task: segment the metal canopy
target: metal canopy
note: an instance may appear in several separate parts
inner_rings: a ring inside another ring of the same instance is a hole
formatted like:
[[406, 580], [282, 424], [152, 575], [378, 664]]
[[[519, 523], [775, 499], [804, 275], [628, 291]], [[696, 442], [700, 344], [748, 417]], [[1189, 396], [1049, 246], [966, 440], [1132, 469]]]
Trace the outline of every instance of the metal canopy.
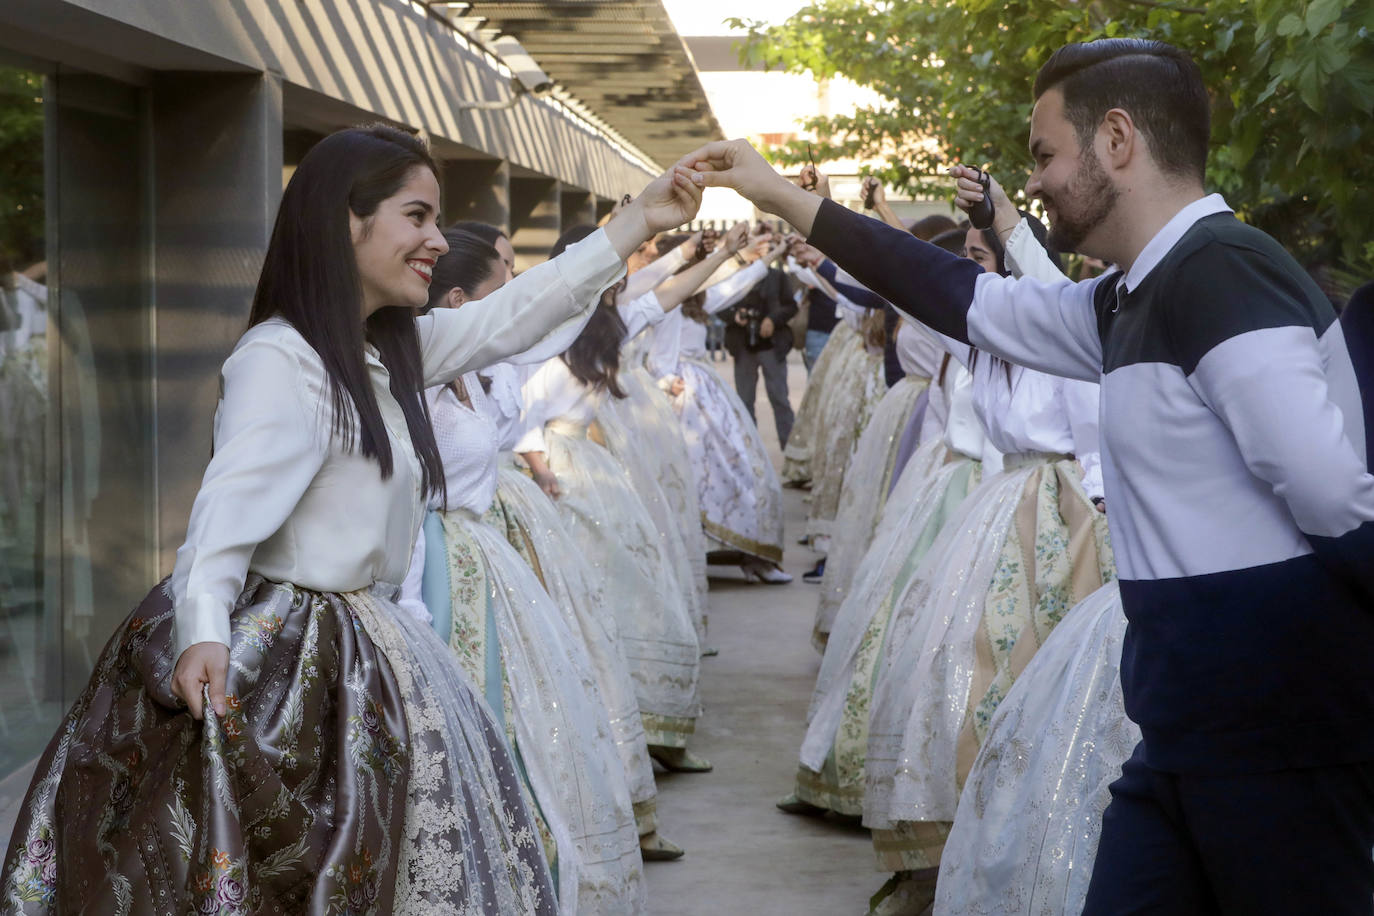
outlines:
[[459, 5], [463, 21], [482, 20], [480, 28], [514, 36], [541, 67], [558, 84], [663, 168], [702, 143], [723, 138], [688, 51], [659, 0], [477, 0]]

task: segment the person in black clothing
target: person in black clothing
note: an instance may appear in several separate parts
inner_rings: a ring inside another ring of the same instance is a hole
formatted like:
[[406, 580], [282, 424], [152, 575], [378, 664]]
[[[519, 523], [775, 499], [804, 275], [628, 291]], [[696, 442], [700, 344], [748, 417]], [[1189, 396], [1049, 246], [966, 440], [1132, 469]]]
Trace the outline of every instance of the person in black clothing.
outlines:
[[779, 444], [785, 447], [795, 418], [788, 394], [786, 358], [793, 346], [793, 338], [788, 323], [798, 312], [798, 304], [785, 294], [787, 288], [783, 271], [771, 266], [766, 276], [740, 303], [722, 314], [726, 327], [724, 345], [734, 360], [735, 382], [738, 395], [753, 419], [758, 376], [762, 373], [766, 392], [772, 407]]

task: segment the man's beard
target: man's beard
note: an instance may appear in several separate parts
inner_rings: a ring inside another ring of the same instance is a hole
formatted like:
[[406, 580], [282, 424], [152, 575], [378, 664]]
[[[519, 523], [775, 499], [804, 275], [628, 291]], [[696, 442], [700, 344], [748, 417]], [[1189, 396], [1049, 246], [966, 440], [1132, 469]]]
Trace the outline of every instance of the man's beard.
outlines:
[[1048, 235], [1048, 241], [1057, 250], [1063, 252], [1078, 252], [1083, 240], [1107, 218], [1114, 208], [1120, 193], [1107, 176], [1091, 146], [1087, 146], [1079, 168], [1070, 180], [1062, 195], [1053, 197], [1042, 197], [1042, 202], [1056, 212]]

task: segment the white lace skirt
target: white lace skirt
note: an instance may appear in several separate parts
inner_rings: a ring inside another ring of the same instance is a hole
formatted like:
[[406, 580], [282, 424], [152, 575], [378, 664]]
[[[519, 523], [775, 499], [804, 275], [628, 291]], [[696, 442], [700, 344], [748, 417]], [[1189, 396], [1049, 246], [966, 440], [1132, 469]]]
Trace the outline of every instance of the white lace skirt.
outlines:
[[530, 568], [497, 529], [462, 509], [440, 513], [446, 558], [450, 606], [430, 607], [438, 626], [448, 619], [449, 646], [513, 734], [516, 753], [557, 848], [557, 880], [561, 913], [642, 913], [645, 897], [643, 870], [628, 784], [586, 648]]
[[900, 822], [949, 822], [955, 818], [961, 774], [971, 766], [989, 717], [1027, 661], [1072, 606], [1115, 576], [1104, 516], [1095, 511], [1080, 487], [1081, 469], [1073, 459], [1035, 461], [985, 480], [965, 501], [911, 579], [894, 615], [889, 645], [874, 694], [865, 777], [864, 822], [874, 829], [888, 829]]
[[634, 679], [639, 708], [650, 745], [685, 747], [700, 709], [699, 689], [700, 653], [696, 632], [672, 562], [665, 554], [659, 532], [636, 493], [624, 467], [605, 449], [584, 437], [586, 432], [556, 421], [546, 426], [547, 461], [559, 480], [562, 495], [558, 502], [559, 514], [585, 558], [602, 578], [601, 585], [617, 622], [621, 644]]
[[637, 366], [621, 373], [620, 380], [628, 395], [626, 399], [605, 398], [596, 416], [607, 449], [629, 471], [632, 484], [658, 530], [666, 557], [670, 558], [700, 642], [705, 638], [707, 619], [706, 547], [693, 475], [681, 427], [667, 397], [644, 368]]
[[935, 911], [942, 916], [985, 914], [1077, 914], [1083, 910], [1101, 828], [1102, 815], [1110, 800], [1109, 786], [1140, 739], [1140, 730], [1125, 715], [1119, 672], [1126, 623], [1117, 585], [1111, 582], [1070, 611], [1021, 674], [993, 718], [984, 744], [965, 785], [941, 865]]
[[556, 507], [532, 480], [508, 463], [501, 464], [497, 502], [507, 519], [507, 538], [532, 567], [563, 614], [566, 622], [583, 637], [607, 714], [615, 744], [627, 776], [641, 832], [653, 830], [653, 807], [657, 792], [633, 680], [620, 642], [617, 621], [607, 602], [599, 576], [594, 572], [561, 521]]
[[680, 419], [695, 480], [702, 525], [708, 537], [722, 548], [740, 551], [777, 564], [782, 561], [782, 515], [780, 482], [757, 429], [734, 389], [726, 384], [708, 363], [685, 358], [678, 365], [685, 389], [672, 403]]
[[860, 438], [842, 486], [821, 588], [814, 633], [821, 637], [828, 635], [838, 608], [850, 590], [856, 572], [872, 541], [891, 488], [891, 478], [902, 436], [917, 400], [929, 385], [929, 379], [907, 375], [884, 394]]

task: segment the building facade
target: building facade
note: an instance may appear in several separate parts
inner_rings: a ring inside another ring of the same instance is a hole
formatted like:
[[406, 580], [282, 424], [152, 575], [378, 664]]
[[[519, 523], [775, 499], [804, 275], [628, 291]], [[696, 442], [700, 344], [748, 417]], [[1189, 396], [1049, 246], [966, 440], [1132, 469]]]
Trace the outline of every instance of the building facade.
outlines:
[[[284, 181], [315, 140], [340, 127], [379, 119], [425, 135], [443, 167], [444, 220], [483, 219], [510, 232], [520, 267], [541, 261], [564, 227], [597, 219], [624, 193], [637, 193], [658, 170], [664, 154], [721, 136], [692, 69], [646, 67], [638, 96], [593, 86], [602, 48], [585, 38], [538, 62], [555, 84], [551, 93], [520, 93], [491, 41], [498, 36], [556, 32], [564, 2], [505, 4], [500, 13], [527, 17], [502, 24], [464, 4], [379, 0], [8, 0], [0, 6], [0, 829], [3, 842], [33, 761], [85, 680], [110, 633], [157, 580], [170, 572], [208, 456], [220, 365], [242, 332]], [[657, 0], [612, 3], [628, 52], [688, 59]]]

